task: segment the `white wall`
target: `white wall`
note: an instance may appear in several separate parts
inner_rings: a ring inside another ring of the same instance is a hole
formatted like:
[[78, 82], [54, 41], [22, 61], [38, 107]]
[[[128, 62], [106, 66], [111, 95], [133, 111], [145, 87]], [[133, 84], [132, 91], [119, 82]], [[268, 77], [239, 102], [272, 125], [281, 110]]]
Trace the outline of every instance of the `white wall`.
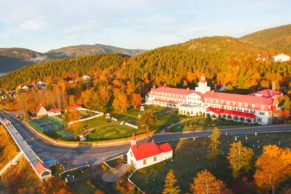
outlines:
[[[127, 154], [127, 162], [130, 166], [132, 164], [135, 169], [139, 169], [147, 167], [158, 163], [171, 158], [173, 157], [173, 151], [167, 152], [162, 153], [158, 155], [156, 155], [156, 160], [154, 160], [155, 156], [149, 157], [148, 158], [136, 161], [134, 156], [130, 154], [131, 150], [132, 149], [130, 149]], [[144, 165], [144, 160], [146, 160], [146, 162]]]

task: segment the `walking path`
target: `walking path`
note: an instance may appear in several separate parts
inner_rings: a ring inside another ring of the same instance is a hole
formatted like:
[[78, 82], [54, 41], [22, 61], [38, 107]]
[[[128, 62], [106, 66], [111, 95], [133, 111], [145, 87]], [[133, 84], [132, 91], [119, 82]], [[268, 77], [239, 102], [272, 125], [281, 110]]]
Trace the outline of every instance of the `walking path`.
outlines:
[[123, 164], [121, 167], [115, 168], [112, 169], [112, 172], [108, 172], [103, 174], [102, 179], [106, 182], [115, 182], [119, 179], [118, 178], [125, 174], [128, 168], [128, 164]]

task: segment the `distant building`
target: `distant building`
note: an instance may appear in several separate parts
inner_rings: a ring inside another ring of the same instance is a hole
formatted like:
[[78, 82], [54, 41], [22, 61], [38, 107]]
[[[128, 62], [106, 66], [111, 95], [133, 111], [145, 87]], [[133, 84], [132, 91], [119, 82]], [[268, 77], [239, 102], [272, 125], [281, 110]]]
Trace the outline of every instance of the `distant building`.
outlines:
[[48, 112], [48, 116], [54, 116], [61, 115], [61, 110], [57, 108], [52, 108], [54, 109], [50, 109]]
[[82, 78], [85, 82], [86, 81], [90, 79], [90, 76], [88, 75], [83, 75]]
[[208, 87], [204, 76], [202, 76], [195, 90], [174, 88], [163, 86], [156, 88], [152, 88], [150, 92], [148, 92], [145, 98], [146, 100], [146, 104], [152, 105], [156, 105], [173, 108], [177, 108], [179, 113], [182, 114], [192, 116], [200, 116], [204, 115], [207, 117], [215, 119], [222, 118], [228, 120], [233, 120], [239, 122], [264, 124], [271, 124], [273, 115], [273, 110], [277, 108], [278, 101], [274, 100], [274, 96], [282, 95], [282, 92], [271, 90], [265, 90], [250, 94], [250, 95], [235, 94], [220, 92], [215, 92]]
[[72, 105], [67, 108], [71, 109], [80, 110], [78, 111], [85, 109], [80, 106], [81, 105], [76, 104], [74, 105]]
[[165, 144], [158, 145], [154, 142], [150, 142], [138, 145], [137, 143], [136, 145], [136, 140], [134, 135], [134, 133], [131, 141], [131, 145], [129, 150], [127, 153], [127, 163], [132, 166], [136, 169], [140, 169], [161, 162], [172, 158], [173, 156], [173, 151], [171, 147], [168, 143], [163, 143]]
[[272, 57], [271, 59], [276, 62], [285, 62], [290, 61], [290, 56], [286, 55], [281, 53], [282, 54], [278, 54]]
[[36, 114], [38, 117], [47, 116], [48, 114], [47, 109], [46, 111], [45, 107], [40, 104], [39, 105], [36, 110]]

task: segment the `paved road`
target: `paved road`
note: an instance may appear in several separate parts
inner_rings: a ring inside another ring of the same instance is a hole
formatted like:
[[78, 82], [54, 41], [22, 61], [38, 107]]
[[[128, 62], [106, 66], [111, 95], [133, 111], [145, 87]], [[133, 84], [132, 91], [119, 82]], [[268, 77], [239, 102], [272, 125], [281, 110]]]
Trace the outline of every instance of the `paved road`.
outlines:
[[[5, 124], [7, 129], [11, 135], [15, 142], [20, 148], [21, 150], [26, 156], [29, 160], [33, 166], [37, 166], [36, 165], [39, 160], [38, 156], [36, 155], [27, 143], [23, 138], [18, 132], [13, 125], [9, 124]], [[0, 118], [2, 124], [4, 124], [4, 120], [3, 122]]]
[[[124, 153], [129, 149], [129, 145], [120, 145], [104, 147], [92, 147], [88, 145], [82, 145], [76, 148], [66, 148], [53, 145], [41, 139], [28, 129], [22, 122], [10, 115], [0, 110], [0, 117], [9, 119], [19, 133], [27, 142], [37, 155], [44, 160], [54, 159], [58, 161], [64, 165], [66, 169], [71, 168], [88, 163], [89, 164], [100, 164], [105, 160]], [[253, 134], [256, 132], [260, 133], [265, 132], [271, 133], [272, 132], [291, 132], [291, 125], [280, 125], [278, 126], [261, 126], [250, 128], [243, 128], [229, 129], [221, 130], [222, 134], [234, 135], [245, 134]], [[166, 133], [158, 134], [154, 135], [153, 139], [157, 142], [161, 142], [168, 141], [177, 140], [181, 138], [206, 137], [210, 135], [211, 131], [200, 131], [202, 132], [179, 133]]]

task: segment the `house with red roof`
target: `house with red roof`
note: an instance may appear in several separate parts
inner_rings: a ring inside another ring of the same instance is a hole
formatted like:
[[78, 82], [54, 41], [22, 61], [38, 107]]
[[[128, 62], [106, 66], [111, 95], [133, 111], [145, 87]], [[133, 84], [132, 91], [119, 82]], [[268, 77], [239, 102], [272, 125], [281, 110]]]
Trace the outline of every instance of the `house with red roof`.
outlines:
[[200, 116], [204, 115], [207, 117], [215, 119], [222, 118], [228, 120], [253, 124], [256, 123], [264, 125], [272, 123], [273, 112], [279, 103], [275, 98], [283, 94], [279, 91], [268, 89], [247, 95], [226, 93], [222, 92], [216, 92], [212, 90], [207, 86], [207, 82], [204, 76], [202, 76], [195, 90], [188, 89], [182, 89], [163, 86], [156, 88], [152, 88], [150, 92], [148, 92], [145, 98], [148, 105], [156, 105], [173, 108], [177, 108], [179, 113], [190, 116]]
[[54, 109], [50, 109], [48, 112], [48, 116], [54, 116], [61, 115], [61, 110], [57, 108], [52, 108]]
[[159, 145], [154, 142], [150, 142], [142, 144], [137, 144], [136, 141], [134, 134], [133, 134], [129, 151], [127, 153], [127, 164], [132, 165], [136, 170], [139, 169], [153, 165], [158, 163], [172, 158], [173, 156], [173, 150], [170, 145], [166, 143]]
[[47, 116], [48, 114], [47, 109], [46, 111], [45, 107], [41, 104], [40, 103], [36, 110], [36, 115], [39, 117]]

